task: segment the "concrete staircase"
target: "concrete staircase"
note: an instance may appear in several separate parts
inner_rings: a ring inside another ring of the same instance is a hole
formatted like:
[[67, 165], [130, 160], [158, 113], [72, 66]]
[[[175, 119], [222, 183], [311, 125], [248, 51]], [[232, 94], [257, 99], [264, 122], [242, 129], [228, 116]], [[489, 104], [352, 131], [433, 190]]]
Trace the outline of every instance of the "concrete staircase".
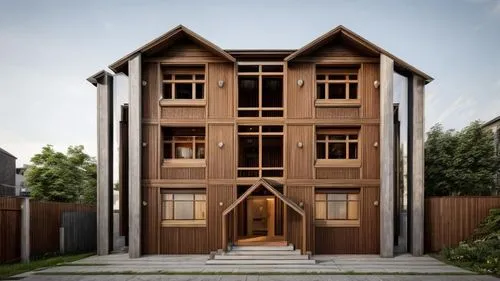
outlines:
[[206, 261], [206, 264], [213, 265], [282, 265], [286, 264], [291, 265], [308, 265], [315, 264], [315, 260], [311, 259], [311, 255], [309, 254], [302, 255], [300, 250], [295, 250], [293, 244], [276, 246], [265, 245], [255, 246], [256, 245], [248, 246], [232, 246], [228, 252], [224, 252], [221, 250], [214, 252], [210, 255], [210, 259]]

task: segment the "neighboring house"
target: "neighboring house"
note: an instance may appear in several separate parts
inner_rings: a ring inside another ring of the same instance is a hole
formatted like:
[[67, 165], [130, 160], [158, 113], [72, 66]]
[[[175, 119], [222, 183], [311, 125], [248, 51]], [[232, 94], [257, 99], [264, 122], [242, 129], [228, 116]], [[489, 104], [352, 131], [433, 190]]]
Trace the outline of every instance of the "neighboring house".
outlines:
[[[500, 116], [497, 117], [483, 124], [483, 128], [489, 130], [491, 130], [494, 136], [494, 141], [495, 151], [498, 156], [500, 153]], [[495, 189], [493, 193], [496, 194], [500, 194], [500, 173], [499, 171], [496, 175], [495, 180]]]
[[0, 149], [0, 196], [15, 196], [16, 194], [16, 157], [8, 152], [1, 148]]
[[29, 189], [26, 183], [25, 173], [26, 171], [29, 167], [28, 165], [23, 165], [23, 167], [16, 168], [16, 187], [20, 190], [20, 194], [24, 196], [28, 196], [29, 194]]
[[[183, 26], [179, 26], [110, 65], [112, 72], [128, 75], [130, 101], [123, 117], [126, 122], [120, 143], [120, 170], [122, 213], [128, 223], [129, 257], [138, 257], [143, 254], [207, 254], [218, 249], [229, 250], [235, 245], [293, 245], [303, 253], [310, 251], [314, 254], [379, 254], [384, 257], [391, 257], [398, 242], [394, 234], [399, 215], [395, 209], [402, 193], [395, 192], [397, 152], [393, 100], [393, 74], [398, 73], [408, 78], [409, 117], [408, 132], [408, 215], [409, 251], [415, 255], [423, 255], [424, 189], [423, 183], [424, 87], [433, 78], [342, 26], [336, 28], [299, 49], [224, 50]], [[98, 211], [98, 255], [108, 254], [112, 248], [110, 234], [112, 184], [113, 74], [102, 71], [87, 79], [98, 88]]]

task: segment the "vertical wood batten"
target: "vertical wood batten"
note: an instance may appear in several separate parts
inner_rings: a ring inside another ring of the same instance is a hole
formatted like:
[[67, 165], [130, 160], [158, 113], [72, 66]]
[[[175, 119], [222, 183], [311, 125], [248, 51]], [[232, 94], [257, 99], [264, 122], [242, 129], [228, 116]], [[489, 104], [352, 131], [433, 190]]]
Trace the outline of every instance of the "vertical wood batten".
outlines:
[[413, 81], [411, 90], [412, 92], [411, 98], [413, 99], [412, 105], [412, 136], [412, 178], [412, 200], [411, 211], [412, 221], [411, 230], [412, 234], [411, 253], [415, 256], [421, 256], [424, 252], [424, 84], [424, 80], [420, 76], [413, 75], [412, 79]]
[[393, 206], [394, 198], [394, 172], [393, 168], [394, 158], [393, 151], [394, 143], [393, 134], [394, 136], [393, 125], [393, 85], [394, 61], [382, 53], [380, 56], [380, 145], [380, 235], [380, 255], [383, 257], [393, 257], [393, 242], [394, 224], [393, 220], [394, 212]]
[[141, 184], [141, 151], [142, 147], [141, 140], [141, 65], [141, 54], [138, 54], [129, 60], [128, 66], [129, 68], [129, 153], [129, 239], [129, 258], [138, 258], [141, 254]]

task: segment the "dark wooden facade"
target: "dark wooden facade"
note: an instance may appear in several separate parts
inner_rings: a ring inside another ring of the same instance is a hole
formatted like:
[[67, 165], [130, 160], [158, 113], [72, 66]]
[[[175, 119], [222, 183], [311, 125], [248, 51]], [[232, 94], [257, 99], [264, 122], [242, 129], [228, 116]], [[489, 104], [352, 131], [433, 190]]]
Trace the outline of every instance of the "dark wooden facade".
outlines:
[[[380, 162], [377, 144], [379, 140], [379, 90], [373, 85], [379, 78], [379, 56], [370, 49], [345, 38], [340, 34], [335, 36], [327, 43], [290, 61], [284, 59], [294, 51], [227, 51], [237, 62], [231, 61], [210, 49], [188, 34], [181, 34], [168, 42], [143, 55], [142, 70], [142, 189], [142, 254], [206, 254], [221, 248], [222, 226], [222, 211], [237, 199], [237, 185], [252, 185], [258, 179], [237, 177], [238, 142], [238, 125], [283, 125], [284, 154], [283, 177], [273, 179], [283, 184], [283, 194], [303, 207], [306, 214], [306, 250], [318, 254], [377, 254], [379, 250], [379, 184]], [[237, 68], [240, 62], [273, 62], [283, 65], [283, 117], [238, 118]], [[161, 189], [205, 188], [207, 199], [207, 218], [205, 227], [166, 227], [161, 224]], [[359, 226], [344, 227], [318, 226], [314, 223], [315, 204], [315, 189], [333, 189], [358, 188], [360, 197]], [[166, 105], [159, 102], [162, 98], [162, 68], [171, 65], [204, 65], [205, 85], [205, 100], [197, 105]], [[316, 130], [319, 126], [354, 127], [359, 128], [359, 165], [316, 165]], [[166, 126], [205, 127], [205, 162], [201, 165], [164, 165], [161, 128]], [[323, 105], [316, 100], [316, 71], [319, 66], [343, 67], [352, 65], [357, 69], [359, 103], [352, 105]], [[301, 217], [286, 207], [283, 216], [284, 235], [286, 239], [295, 245], [302, 245]], [[237, 228], [238, 219], [230, 218], [230, 228]], [[223, 88], [218, 85], [219, 81], [224, 81]], [[297, 80], [303, 80], [303, 85], [299, 86]], [[224, 144], [223, 148], [217, 147], [220, 143]]]

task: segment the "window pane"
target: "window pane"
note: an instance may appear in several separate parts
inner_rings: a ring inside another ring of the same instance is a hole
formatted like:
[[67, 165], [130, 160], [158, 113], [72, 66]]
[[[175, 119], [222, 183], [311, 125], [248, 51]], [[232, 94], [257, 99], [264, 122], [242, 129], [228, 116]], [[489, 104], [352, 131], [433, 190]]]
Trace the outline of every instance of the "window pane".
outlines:
[[348, 194], [348, 200], [352, 201], [355, 200], [359, 200], [359, 194]]
[[359, 218], [359, 202], [357, 201], [349, 201], [348, 204], [348, 217], [347, 219], [351, 220], [355, 220]]
[[206, 194], [195, 194], [195, 200], [199, 201], [203, 201], [206, 200]]
[[317, 140], [325, 140], [326, 139], [326, 135], [320, 134], [318, 135], [317, 136]]
[[262, 77], [262, 107], [283, 107], [283, 77]]
[[318, 80], [325, 80], [325, 75], [317, 75], [316, 78]]
[[263, 133], [270, 132], [283, 132], [283, 126], [262, 126], [262, 131]]
[[202, 83], [197, 83], [196, 86], [196, 99], [203, 99], [204, 97], [204, 84]]
[[258, 72], [259, 70], [259, 66], [257, 65], [239, 65], [238, 67], [238, 71], [241, 72]]
[[345, 75], [329, 75], [329, 79], [332, 80], [345, 80]]
[[192, 143], [176, 143], [175, 146], [175, 158], [182, 159], [192, 159], [193, 157]]
[[170, 143], [164, 143], [164, 149], [163, 147], [164, 151], [163, 150], [164, 154], [164, 158], [167, 159], [171, 159], [173, 158], [172, 149], [172, 144]]
[[164, 74], [163, 79], [166, 80], [172, 80], [173, 77], [172, 74]]
[[164, 83], [163, 86], [163, 98], [166, 99], [172, 99], [172, 85], [169, 83]]
[[192, 80], [193, 78], [194, 77], [190, 74], [176, 74], [175, 76], [175, 80]]
[[175, 98], [178, 99], [192, 99], [192, 84], [190, 83], [176, 83], [175, 86]]
[[329, 140], [346, 140], [346, 135], [329, 135]]
[[196, 201], [195, 204], [195, 217], [193, 217], [197, 220], [201, 220], [206, 219], [206, 202], [204, 201]]
[[195, 74], [195, 79], [198, 80], [204, 80], [205, 76], [202, 74], [197, 74], [196, 76]]
[[333, 193], [329, 194], [328, 195], [328, 200], [331, 201], [333, 200], [338, 201], [346, 201], [347, 199], [347, 194]]
[[258, 133], [259, 131], [259, 127], [257, 126], [238, 126], [238, 132], [247, 132], [247, 133], [251, 132]]
[[326, 159], [325, 146], [327, 145], [324, 143], [317, 143], [316, 152], [317, 150], [317, 159]]
[[315, 202], [315, 218], [318, 219], [326, 219], [326, 203], [325, 201]]
[[349, 139], [351, 140], [355, 140], [358, 139], [358, 135], [349, 135]]
[[349, 75], [349, 80], [357, 80], [357, 75]]
[[283, 66], [281, 65], [262, 65], [262, 72], [283, 72]]
[[198, 159], [204, 159], [205, 157], [205, 147], [204, 143], [196, 143], [196, 153], [195, 158]]
[[320, 201], [326, 201], [326, 197], [327, 198], [325, 193], [319, 193], [315, 194], [315, 200]]
[[283, 167], [283, 136], [271, 136], [264, 135], [262, 138], [262, 167]]
[[239, 155], [238, 164], [239, 167], [259, 167], [259, 158], [258, 160], [259, 152], [258, 154], [259, 148], [259, 142], [257, 136], [239, 136], [239, 148], [238, 157]]
[[329, 149], [328, 154], [328, 158], [331, 159], [346, 159], [346, 144], [344, 143], [329, 143], [328, 146]]
[[174, 200], [188, 200], [192, 201], [194, 199], [193, 194], [174, 194]]
[[166, 201], [164, 202], [163, 203], [162, 217], [163, 219], [172, 220], [173, 218], [173, 201]]
[[240, 76], [238, 79], [238, 106], [243, 108], [248, 107], [258, 107], [259, 103], [259, 92], [258, 85], [259, 81], [258, 77], [244, 77]]
[[334, 201], [332, 202], [328, 202], [328, 219], [346, 219], [347, 217], [347, 213], [346, 202], [338, 201]]
[[325, 84], [322, 83], [318, 83], [317, 86], [317, 99], [325, 99]]
[[194, 219], [193, 208], [193, 201], [174, 201], [174, 219], [179, 220], [185, 220]]
[[173, 200], [173, 194], [162, 194], [162, 200], [164, 201], [169, 200]]
[[329, 99], [346, 99], [346, 85], [344, 84], [330, 83], [329, 86]]
[[358, 144], [356, 143], [349, 143], [349, 159], [358, 159]]
[[350, 83], [349, 86], [349, 99], [357, 99], [357, 84], [355, 83]]

